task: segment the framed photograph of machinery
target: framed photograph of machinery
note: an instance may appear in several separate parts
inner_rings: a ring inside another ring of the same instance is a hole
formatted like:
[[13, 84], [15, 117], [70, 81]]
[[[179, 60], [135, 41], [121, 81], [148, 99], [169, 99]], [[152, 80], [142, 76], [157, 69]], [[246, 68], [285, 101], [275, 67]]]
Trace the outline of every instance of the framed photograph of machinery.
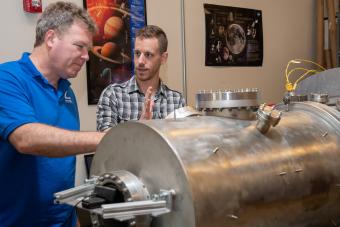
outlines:
[[93, 39], [93, 47], [89, 53], [89, 60], [87, 63], [87, 80], [88, 104], [97, 104], [103, 89], [110, 84], [123, 82], [129, 79], [133, 74], [133, 44], [136, 30], [146, 25], [146, 0], [83, 0], [86, 8], [90, 15], [94, 20], [99, 30]]
[[262, 14], [261, 10], [241, 8], [208, 4], [204, 4], [205, 19], [206, 25], [206, 49], [205, 66], [261, 66], [263, 59], [263, 42], [262, 19]]

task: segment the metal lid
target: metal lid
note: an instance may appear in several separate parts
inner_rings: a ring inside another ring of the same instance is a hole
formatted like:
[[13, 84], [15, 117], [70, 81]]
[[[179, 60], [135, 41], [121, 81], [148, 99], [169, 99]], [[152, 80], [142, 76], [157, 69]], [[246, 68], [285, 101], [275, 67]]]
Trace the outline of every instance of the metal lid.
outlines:
[[328, 102], [328, 94], [324, 93], [311, 93], [310, 96], [310, 101], [312, 101], [322, 103], [324, 104]]
[[219, 91], [200, 91], [196, 96], [196, 109], [200, 110], [205, 109], [220, 109], [231, 108], [254, 107], [259, 107], [259, 93], [257, 88], [246, 88], [242, 89]]

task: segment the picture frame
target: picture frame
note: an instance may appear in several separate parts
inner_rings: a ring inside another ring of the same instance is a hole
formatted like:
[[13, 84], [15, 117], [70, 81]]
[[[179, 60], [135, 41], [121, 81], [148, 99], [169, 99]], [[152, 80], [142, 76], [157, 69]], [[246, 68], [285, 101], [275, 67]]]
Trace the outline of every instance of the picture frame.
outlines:
[[263, 60], [263, 39], [262, 16], [262, 10], [235, 7], [220, 5], [204, 4], [205, 19], [206, 25], [206, 43], [205, 66], [262, 66]]
[[84, 6], [95, 22], [98, 28], [98, 32], [93, 38], [93, 46], [89, 52], [89, 59], [86, 64], [87, 72], [87, 83], [88, 105], [96, 105], [102, 92], [109, 84], [116, 83], [121, 83], [127, 81], [133, 74], [133, 48], [135, 32], [146, 25], [146, 0], [83, 0]]

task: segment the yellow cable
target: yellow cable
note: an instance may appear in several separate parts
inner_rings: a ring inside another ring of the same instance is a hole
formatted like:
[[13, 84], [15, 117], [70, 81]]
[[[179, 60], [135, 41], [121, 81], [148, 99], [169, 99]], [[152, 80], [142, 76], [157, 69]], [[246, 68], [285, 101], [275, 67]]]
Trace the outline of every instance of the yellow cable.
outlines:
[[296, 68], [295, 68], [289, 71], [286, 75], [286, 90], [288, 91], [292, 91], [294, 90], [294, 86], [289, 80], [290, 75], [295, 72], [299, 70], [305, 71], [309, 71], [307, 69], [300, 67]]
[[287, 78], [289, 82], [289, 78], [292, 73], [298, 70], [306, 71], [310, 70], [302, 67], [298, 67], [296, 68], [295, 68], [289, 71], [287, 77]]
[[[320, 72], [326, 70], [323, 66], [319, 65], [319, 64], [309, 60], [301, 59], [294, 59], [289, 61], [286, 67], [285, 74], [286, 80], [286, 84], [285, 86], [287, 91], [290, 92], [295, 90], [298, 83], [308, 76], [308, 75], [312, 75]], [[291, 64], [301, 64], [303, 63], [309, 63], [313, 65], [318, 67], [319, 70], [313, 69], [309, 69], [302, 67], [298, 67], [294, 68], [289, 71], [288, 70]], [[290, 77], [292, 73], [296, 72], [297, 71], [303, 71], [303, 74], [296, 80], [294, 84], [291, 81], [290, 83], [289, 77]]]
[[301, 59], [294, 59], [297, 61], [307, 62], [317, 66], [318, 67], [323, 71], [327, 70], [324, 68], [324, 67], [317, 63], [309, 60]]
[[317, 73], [320, 71], [314, 70], [309, 70], [307, 71], [295, 81], [293, 88], [293, 90], [295, 90], [298, 83], [304, 79], [307, 75], [312, 75]]

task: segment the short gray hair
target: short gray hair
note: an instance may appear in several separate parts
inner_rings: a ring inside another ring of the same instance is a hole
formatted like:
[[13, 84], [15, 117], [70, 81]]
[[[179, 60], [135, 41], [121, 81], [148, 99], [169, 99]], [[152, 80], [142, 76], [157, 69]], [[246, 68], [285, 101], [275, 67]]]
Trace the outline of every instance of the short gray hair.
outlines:
[[80, 21], [86, 24], [89, 32], [93, 34], [97, 33], [97, 29], [96, 25], [86, 10], [80, 7], [73, 3], [60, 1], [53, 3], [49, 4], [44, 10], [40, 18], [38, 19], [36, 27], [36, 38], [34, 46], [35, 47], [39, 46], [43, 43], [45, 34], [49, 30], [56, 30], [57, 33], [62, 34], [69, 28], [73, 25], [75, 21]]

